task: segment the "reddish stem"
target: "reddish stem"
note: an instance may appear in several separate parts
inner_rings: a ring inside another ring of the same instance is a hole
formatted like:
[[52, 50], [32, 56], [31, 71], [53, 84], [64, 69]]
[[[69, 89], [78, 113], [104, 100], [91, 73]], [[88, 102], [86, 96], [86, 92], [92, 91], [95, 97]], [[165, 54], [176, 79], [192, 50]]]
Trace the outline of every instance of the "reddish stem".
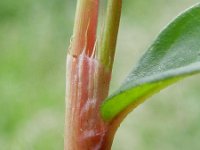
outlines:
[[[113, 140], [114, 135], [118, 125], [113, 122], [105, 122], [102, 118], [100, 114], [100, 106], [108, 94], [112, 68], [112, 62], [113, 60], [116, 41], [116, 37], [112, 37], [112, 35], [117, 36], [118, 27], [119, 23], [119, 15], [121, 11], [114, 13], [109, 13], [113, 11], [111, 10], [117, 11], [118, 7], [121, 10], [121, 0], [117, 2], [114, 0], [109, 1], [108, 18], [106, 21], [105, 29], [109, 28], [109, 34], [104, 34], [103, 42], [102, 43], [107, 46], [100, 47], [100, 51], [102, 49], [104, 53], [102, 54], [107, 54], [107, 49], [112, 51], [109, 56], [105, 56], [112, 60], [108, 62], [101, 61], [101, 56], [99, 60], [95, 55], [93, 57], [94, 49], [99, 47], [95, 47], [96, 35], [98, 16], [98, 12], [99, 0], [78, 0], [77, 10], [75, 22], [74, 33], [72, 41], [69, 50], [67, 61], [67, 80], [66, 101], [67, 107], [66, 116], [65, 139], [65, 143], [64, 150], [110, 150]], [[106, 41], [111, 41], [111, 49]], [[110, 9], [116, 5], [116, 9]]]
[[73, 37], [71, 45], [70, 51], [72, 55], [78, 56], [85, 50], [87, 55], [90, 56], [92, 54], [96, 39], [96, 35], [98, 18], [99, 0], [78, 0], [77, 9], [75, 20], [74, 28]]

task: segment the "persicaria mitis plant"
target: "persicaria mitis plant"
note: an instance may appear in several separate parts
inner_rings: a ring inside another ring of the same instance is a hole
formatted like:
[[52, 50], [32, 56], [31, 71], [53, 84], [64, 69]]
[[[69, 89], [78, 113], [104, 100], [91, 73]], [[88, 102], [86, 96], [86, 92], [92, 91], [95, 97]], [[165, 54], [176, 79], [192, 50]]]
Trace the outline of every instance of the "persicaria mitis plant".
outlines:
[[66, 101], [66, 116], [65, 139], [65, 150], [110, 150], [115, 133], [121, 122], [130, 111], [152, 95], [171, 84], [186, 77], [200, 72], [200, 5], [196, 5], [179, 16], [163, 30], [155, 41], [140, 60], [138, 64], [126, 79], [120, 88], [115, 93], [108, 97], [109, 87], [111, 76], [116, 44], [121, 12], [122, 0], [108, 0], [106, 13], [104, 22], [100, 36], [97, 36], [98, 16], [100, 0], [78, 0], [73, 34], [68, 51], [67, 60], [67, 78]]

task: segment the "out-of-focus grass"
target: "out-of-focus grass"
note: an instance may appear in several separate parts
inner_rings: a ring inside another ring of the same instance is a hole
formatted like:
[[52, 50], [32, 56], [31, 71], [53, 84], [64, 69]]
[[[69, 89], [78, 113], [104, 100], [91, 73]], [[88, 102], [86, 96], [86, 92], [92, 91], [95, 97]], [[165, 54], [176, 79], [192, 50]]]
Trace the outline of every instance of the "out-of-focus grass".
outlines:
[[[66, 0], [20, 0], [16, 1], [12, 0], [1, 0], [0, 3], [0, 149], [5, 150], [54, 150], [63, 149], [64, 107], [65, 85], [65, 65], [66, 51], [72, 31], [76, 1]], [[200, 145], [198, 141], [200, 137], [200, 103], [198, 100], [200, 96], [199, 92], [200, 84], [198, 84], [199, 76], [192, 78], [167, 89], [141, 106], [127, 118], [118, 132], [114, 143], [113, 150], [130, 150], [134, 149], [143, 150], [157, 150], [161, 149], [166, 150], [172, 149], [176, 150], [199, 149]], [[125, 0], [124, 4], [117, 51], [111, 91], [116, 89], [135, 62], [136, 62], [161, 29], [170, 20], [180, 12], [198, 1], [199, 0], [153, 0], [149, 1], [143, 0]]]
[[68, 43], [72, 30], [75, 2], [60, 0], [33, 0], [29, 1], [21, 0], [17, 1], [5, 0], [0, 1], [0, 62], [1, 66], [0, 75], [0, 149], [5, 150], [26, 150], [63, 149], [64, 106], [65, 82], [65, 65], [66, 51]]

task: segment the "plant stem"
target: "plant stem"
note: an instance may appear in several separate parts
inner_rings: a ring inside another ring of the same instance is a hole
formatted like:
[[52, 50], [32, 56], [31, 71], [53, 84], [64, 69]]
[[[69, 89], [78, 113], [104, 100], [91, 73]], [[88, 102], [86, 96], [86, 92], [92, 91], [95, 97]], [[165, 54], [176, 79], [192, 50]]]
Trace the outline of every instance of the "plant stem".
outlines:
[[107, 12], [105, 24], [103, 34], [100, 43], [99, 52], [98, 57], [101, 63], [106, 67], [111, 70], [112, 68], [113, 63], [114, 59], [116, 44], [117, 39], [118, 31], [120, 21], [122, 2], [122, 0], [108, 0]]
[[92, 53], [93, 49], [96, 39], [96, 34], [98, 18], [98, 14], [99, 0], [78, 0], [77, 2], [77, 6], [75, 19], [74, 28], [71, 46], [70, 50], [71, 54], [77, 56], [81, 54], [84, 49], [86, 50], [86, 54], [90, 56]]
[[[115, 132], [117, 128], [116, 124], [105, 122], [100, 115], [100, 106], [108, 94], [111, 76], [113, 59], [114, 59], [115, 48], [120, 17], [121, 9], [121, 0], [108, 0], [107, 19], [106, 17], [105, 25], [100, 44], [100, 47], [95, 47], [96, 35], [98, 16], [98, 12], [99, 0], [78, 0], [77, 7], [74, 29], [73, 38], [69, 49], [69, 53], [67, 57], [67, 71], [66, 106], [65, 146], [64, 147], [65, 150], [110, 150]], [[98, 58], [93, 55], [96, 48], [98, 52]]]

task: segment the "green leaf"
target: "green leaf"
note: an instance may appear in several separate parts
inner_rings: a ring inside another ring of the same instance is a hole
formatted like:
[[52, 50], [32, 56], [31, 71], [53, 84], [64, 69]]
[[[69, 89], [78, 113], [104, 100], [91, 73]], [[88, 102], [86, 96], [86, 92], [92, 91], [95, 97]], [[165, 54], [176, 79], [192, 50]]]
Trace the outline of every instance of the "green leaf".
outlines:
[[128, 109], [133, 108], [155, 93], [179, 80], [197, 73], [200, 73], [200, 3], [185, 12], [179, 16], [163, 30], [155, 41], [152, 45], [144, 55], [139, 62], [137, 66], [128, 76], [125, 81], [119, 89], [113, 94], [106, 99], [101, 106], [101, 114], [104, 120], [110, 121], [120, 114]]

